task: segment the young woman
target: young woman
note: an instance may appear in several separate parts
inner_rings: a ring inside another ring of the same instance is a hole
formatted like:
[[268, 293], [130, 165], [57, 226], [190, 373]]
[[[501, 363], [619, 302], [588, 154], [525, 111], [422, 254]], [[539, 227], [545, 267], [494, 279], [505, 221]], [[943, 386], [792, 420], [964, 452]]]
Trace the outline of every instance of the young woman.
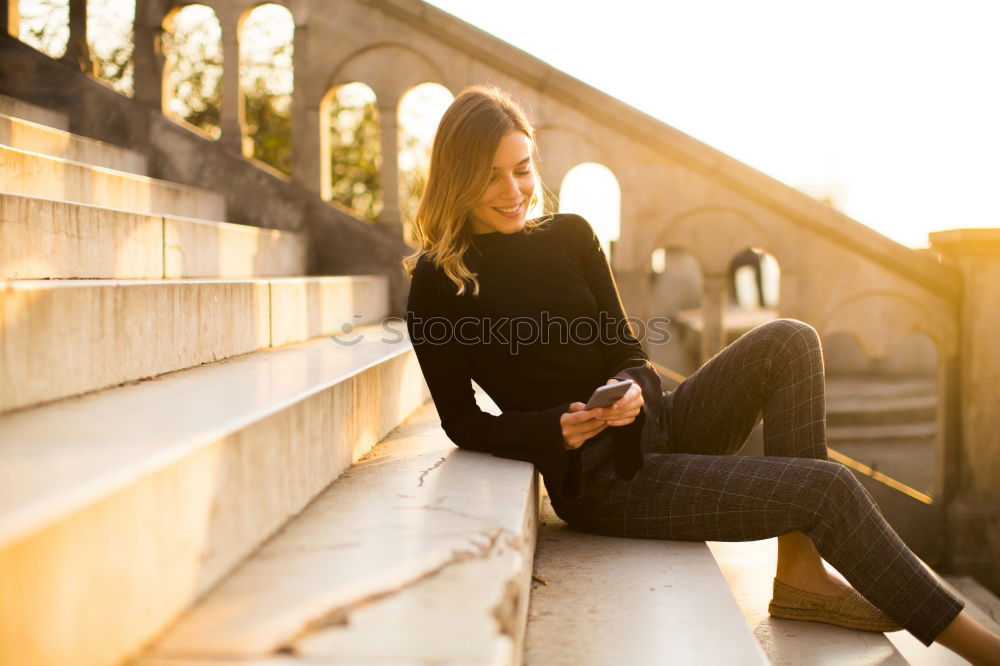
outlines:
[[[462, 91], [443, 116], [434, 139], [430, 169], [413, 228], [421, 249], [403, 261], [412, 278], [406, 315], [409, 334], [447, 435], [458, 446], [537, 465], [556, 513], [574, 528], [609, 535], [680, 540], [742, 541], [778, 537], [778, 561], [769, 613], [778, 617], [818, 621], [867, 631], [907, 630], [929, 647], [936, 640], [976, 664], [1000, 664], [1000, 640], [968, 617], [962, 601], [948, 592], [886, 522], [870, 495], [845, 466], [827, 459], [823, 359], [818, 333], [805, 322], [786, 318], [759, 325], [718, 353], [672, 392], [663, 392], [658, 374], [629, 327], [608, 261], [588, 221], [575, 214], [556, 214], [528, 220], [525, 214], [540, 198], [534, 130], [514, 98], [494, 87], [472, 86]], [[628, 392], [607, 409], [583, 409], [595, 387], [628, 380]], [[734, 456], [763, 416], [765, 456]], [[473, 378], [503, 410], [499, 417], [478, 409], [471, 385]], [[821, 558], [833, 565], [852, 586], [827, 572]]]

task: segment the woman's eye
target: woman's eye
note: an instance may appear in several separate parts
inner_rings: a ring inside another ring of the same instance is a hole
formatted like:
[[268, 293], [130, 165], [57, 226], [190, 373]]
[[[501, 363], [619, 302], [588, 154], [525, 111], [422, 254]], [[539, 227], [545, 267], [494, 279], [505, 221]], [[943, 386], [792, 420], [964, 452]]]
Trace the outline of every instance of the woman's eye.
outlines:
[[[528, 175], [532, 173], [530, 170], [524, 170], [526, 171], [521, 171], [513, 172], [517, 175], [521, 176]], [[497, 176], [496, 174], [492, 174], [489, 179], [489, 182], [496, 180]]]

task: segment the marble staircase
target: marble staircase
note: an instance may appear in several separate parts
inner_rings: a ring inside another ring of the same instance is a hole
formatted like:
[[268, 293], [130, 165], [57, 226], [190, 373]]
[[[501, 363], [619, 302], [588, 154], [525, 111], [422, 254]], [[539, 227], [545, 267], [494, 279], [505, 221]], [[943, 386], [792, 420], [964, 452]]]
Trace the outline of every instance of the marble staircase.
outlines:
[[[774, 653], [746, 615], [746, 605], [714, 544], [615, 539], [574, 533], [557, 523], [532, 465], [458, 449], [445, 436], [402, 322], [388, 316], [388, 291], [383, 277], [368, 275], [305, 276], [306, 241], [299, 233], [227, 223], [224, 197], [147, 177], [143, 156], [70, 134], [68, 117], [0, 96], [0, 666], [219, 666], [615, 664], [761, 664], [803, 651], [806, 642], [788, 642]], [[500, 412], [478, 385], [474, 394], [483, 411]], [[989, 600], [974, 582], [963, 581], [963, 594]]]
[[388, 289], [384, 277], [375, 275], [306, 276], [305, 238], [299, 233], [227, 223], [225, 199], [218, 194], [147, 177], [144, 156], [69, 133], [69, 118], [10, 98], [0, 99], [0, 665], [115, 664], [134, 657], [405, 419], [430, 397], [400, 321], [387, 327]]

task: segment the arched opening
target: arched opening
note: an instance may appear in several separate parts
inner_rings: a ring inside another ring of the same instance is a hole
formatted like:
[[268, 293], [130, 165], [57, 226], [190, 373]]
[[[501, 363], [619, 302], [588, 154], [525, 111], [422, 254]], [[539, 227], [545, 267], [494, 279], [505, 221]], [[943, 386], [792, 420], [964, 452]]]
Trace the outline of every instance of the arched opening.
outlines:
[[778, 307], [780, 295], [780, 266], [773, 255], [758, 247], [748, 247], [731, 259], [729, 267], [729, 299], [736, 307], [746, 310], [773, 310]]
[[94, 75], [120, 93], [130, 97], [134, 96], [134, 24], [136, 9], [135, 0], [87, 0], [87, 37]]
[[559, 205], [559, 212], [579, 214], [588, 220], [600, 240], [609, 261], [613, 259], [613, 243], [619, 239], [621, 190], [616, 177], [610, 169], [598, 163], [585, 162], [575, 166], [568, 171], [561, 182], [558, 193]]
[[670, 339], [663, 345], [650, 345], [649, 352], [651, 359], [685, 376], [694, 372], [700, 365], [701, 313], [703, 278], [703, 270], [696, 257], [689, 251], [676, 247], [657, 247], [650, 254], [650, 314], [655, 317], [664, 317], [670, 320], [665, 326]]
[[18, 10], [18, 40], [53, 58], [61, 58], [67, 51], [70, 29], [69, 0], [8, 0], [17, 3]]
[[400, 101], [398, 118], [399, 132], [399, 150], [398, 161], [400, 208], [403, 224], [403, 239], [412, 246], [417, 246], [412, 234], [412, 225], [426, 181], [434, 135], [441, 118], [454, 98], [448, 89], [438, 83], [426, 82], [413, 87], [404, 94]]
[[185, 6], [170, 13], [163, 22], [164, 85], [163, 111], [165, 115], [199, 130], [210, 138], [217, 139], [221, 134], [220, 122], [222, 71], [221, 27], [214, 11], [205, 5], [194, 4]]
[[240, 29], [239, 79], [243, 101], [245, 122], [242, 149], [244, 157], [255, 159], [285, 173], [291, 174], [290, 123], [293, 88], [293, 51], [294, 21], [290, 12], [281, 5], [269, 3], [257, 6], [244, 17]]
[[364, 83], [352, 82], [333, 87], [325, 96], [320, 107], [321, 169], [321, 195], [323, 199], [343, 206], [362, 219], [374, 222], [380, 213], [383, 203], [379, 177], [382, 162], [379, 118], [374, 91]]
[[780, 295], [780, 268], [775, 257], [760, 247], [750, 246], [731, 257], [728, 269], [728, 288], [727, 303], [723, 319], [725, 331], [724, 344], [729, 344], [754, 327], [776, 318]]

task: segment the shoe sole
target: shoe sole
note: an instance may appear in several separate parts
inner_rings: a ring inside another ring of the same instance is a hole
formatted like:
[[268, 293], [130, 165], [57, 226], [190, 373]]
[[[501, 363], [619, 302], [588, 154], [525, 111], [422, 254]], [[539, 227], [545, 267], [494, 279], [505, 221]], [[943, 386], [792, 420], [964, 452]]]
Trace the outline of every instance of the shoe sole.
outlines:
[[771, 616], [786, 619], [811, 621], [835, 625], [845, 628], [862, 631], [881, 632], [897, 631], [903, 628], [896, 624], [874, 623], [861, 622], [855, 619], [836, 615], [823, 610], [783, 607], [772, 603], [768, 607], [768, 611]]

